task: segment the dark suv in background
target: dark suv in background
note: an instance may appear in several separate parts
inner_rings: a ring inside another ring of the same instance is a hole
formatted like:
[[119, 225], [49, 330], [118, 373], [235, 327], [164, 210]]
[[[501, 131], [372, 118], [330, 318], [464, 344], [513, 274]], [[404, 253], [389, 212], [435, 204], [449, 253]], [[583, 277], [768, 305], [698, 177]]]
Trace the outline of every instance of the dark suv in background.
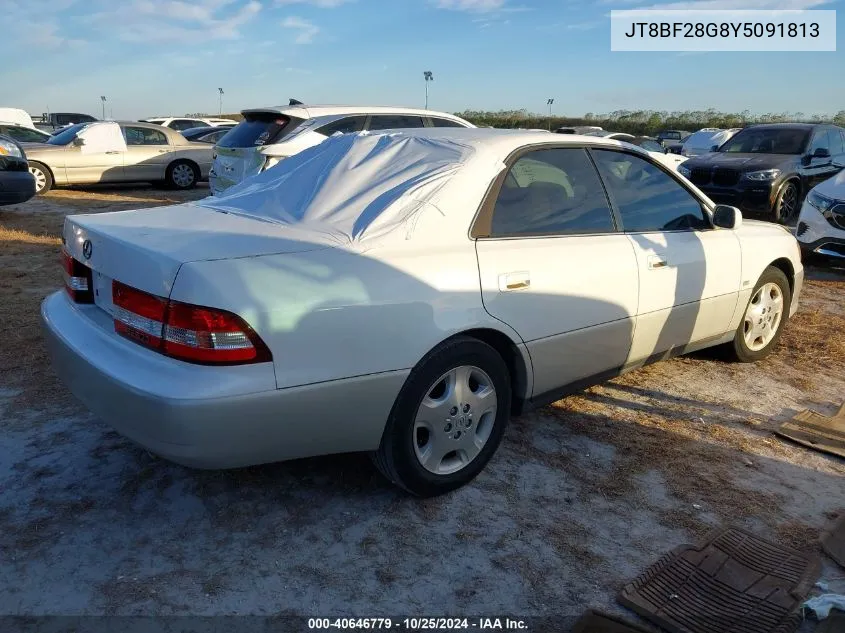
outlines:
[[845, 130], [835, 125], [785, 123], [755, 125], [744, 128], [712, 153], [692, 158], [680, 165], [678, 171], [689, 179], [716, 203], [734, 206], [746, 212], [762, 214], [781, 224], [790, 224], [797, 216], [804, 196], [815, 185], [833, 176], [845, 167]]
[[0, 206], [22, 203], [35, 196], [35, 180], [29, 169], [25, 154], [21, 146], [15, 141], [9, 137], [0, 135]]

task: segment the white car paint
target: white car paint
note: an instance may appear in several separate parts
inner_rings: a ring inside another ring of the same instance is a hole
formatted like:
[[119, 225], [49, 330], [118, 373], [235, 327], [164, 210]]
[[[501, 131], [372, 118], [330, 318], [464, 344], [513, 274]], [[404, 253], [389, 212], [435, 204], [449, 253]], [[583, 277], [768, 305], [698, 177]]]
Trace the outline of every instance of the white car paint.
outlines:
[[[230, 467], [328, 453], [377, 449], [388, 414], [412, 368], [433, 348], [456, 334], [481, 330], [497, 333], [514, 348], [519, 369], [516, 398], [529, 402], [581, 379], [637, 367], [652, 359], [732, 340], [758, 278], [776, 260], [789, 268], [796, 310], [803, 274], [797, 241], [780, 226], [746, 220], [736, 229], [472, 239], [471, 230], [494, 180], [504, 176], [507, 158], [522, 148], [598, 147], [649, 157], [638, 148], [610, 140], [543, 133], [453, 129], [338, 136], [231, 189], [223, 196], [171, 207], [67, 217], [62, 238], [70, 255], [93, 269], [96, 305], [80, 305], [59, 292], [44, 300], [42, 315], [57, 372], [89, 407], [124, 434], [174, 461], [206, 467]], [[241, 317], [272, 351], [272, 362], [218, 367], [199, 366], [168, 358], [117, 335], [112, 325], [111, 279], [170, 300], [226, 310]], [[683, 177], [674, 178], [710, 216], [713, 204]]]
[[845, 259], [845, 169], [836, 175], [813, 188], [804, 199], [796, 229], [796, 236], [805, 254], [814, 253], [840, 259]]
[[[250, 116], [275, 116], [288, 118], [290, 122], [280, 133], [281, 137], [261, 143], [259, 138], [247, 146], [233, 145], [225, 140], [219, 141], [215, 148], [215, 155], [209, 180], [212, 195], [222, 194], [227, 188], [274, 166], [287, 157], [295, 155], [326, 140], [327, 136], [319, 131], [323, 127], [349, 117], [364, 117], [394, 115], [406, 115], [426, 119], [433, 118], [447, 120], [457, 126], [470, 128], [474, 127], [471, 123], [451, 114], [429, 110], [376, 106], [323, 106], [297, 105], [252, 109], [241, 111], [246, 120], [240, 126], [248, 125]], [[371, 119], [367, 118], [362, 130], [368, 130]]]

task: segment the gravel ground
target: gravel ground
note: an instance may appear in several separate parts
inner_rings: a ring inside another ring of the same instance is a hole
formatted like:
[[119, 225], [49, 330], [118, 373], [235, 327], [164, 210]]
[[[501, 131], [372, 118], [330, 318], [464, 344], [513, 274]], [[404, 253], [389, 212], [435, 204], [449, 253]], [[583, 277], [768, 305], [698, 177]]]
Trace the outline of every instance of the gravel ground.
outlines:
[[[735, 525], [799, 549], [817, 549], [817, 536], [835, 509], [845, 507], [845, 462], [778, 440], [771, 430], [799, 410], [810, 407], [832, 414], [845, 393], [845, 270], [811, 268], [799, 316], [790, 323], [778, 352], [758, 365], [728, 364], [707, 353], [656, 364], [512, 421], [498, 454], [473, 484], [446, 497], [422, 501], [406, 497], [377, 476], [365, 455], [334, 456], [225, 472], [194, 471], [162, 461], [118, 436], [78, 404], [52, 376], [38, 329], [38, 302], [61, 282], [57, 260], [59, 230], [64, 214], [153, 206], [201, 197], [205, 190], [179, 194], [143, 188], [113, 188], [88, 191], [59, 190], [24, 205], [0, 209], [0, 300], [6, 325], [0, 369], [0, 615], [160, 614], [451, 615], [560, 615], [562, 631], [589, 606], [625, 614], [613, 600], [619, 589], [669, 549], [695, 540], [716, 526]], [[845, 592], [845, 572], [826, 560], [823, 573], [832, 591]]]

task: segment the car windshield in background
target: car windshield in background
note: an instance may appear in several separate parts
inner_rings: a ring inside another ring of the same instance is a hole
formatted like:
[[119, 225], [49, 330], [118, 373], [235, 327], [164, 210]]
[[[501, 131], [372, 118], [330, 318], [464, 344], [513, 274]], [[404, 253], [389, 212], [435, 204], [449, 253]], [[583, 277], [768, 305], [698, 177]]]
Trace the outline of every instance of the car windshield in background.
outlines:
[[810, 134], [810, 130], [795, 128], [781, 128], [755, 129], [751, 128], [741, 131], [720, 147], [718, 151], [725, 153], [752, 153], [775, 154], [802, 154], [806, 147]]
[[46, 141], [48, 144], [55, 145], [66, 145], [72, 142], [73, 140], [79, 132], [90, 124], [88, 123], [81, 123], [70, 126]]
[[21, 126], [8, 126], [0, 125], [0, 134], [5, 135], [19, 142], [32, 143], [41, 143], [46, 141], [50, 137], [45, 133]]
[[263, 114], [247, 115], [244, 121], [232, 128], [218, 141], [218, 146], [228, 148], [245, 148], [262, 146], [275, 139], [285, 128], [291, 120], [282, 114]]

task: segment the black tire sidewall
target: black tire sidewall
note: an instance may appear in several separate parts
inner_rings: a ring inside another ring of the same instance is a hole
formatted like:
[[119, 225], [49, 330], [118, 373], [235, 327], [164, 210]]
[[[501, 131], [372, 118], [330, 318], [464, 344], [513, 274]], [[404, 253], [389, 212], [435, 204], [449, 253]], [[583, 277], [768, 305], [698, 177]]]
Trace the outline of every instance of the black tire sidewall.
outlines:
[[44, 165], [36, 161], [29, 161], [28, 164], [30, 168], [34, 168], [42, 172], [45, 177], [45, 185], [43, 189], [39, 191], [36, 191], [36, 195], [43, 195], [50, 191], [53, 187], [54, 182], [49, 169]]
[[[792, 220], [797, 218], [797, 215], [800, 211], [799, 189], [794, 182], [789, 181], [789, 182], [783, 184], [776, 198], [774, 206], [774, 217], [777, 223], [781, 224], [785, 224]], [[795, 192], [795, 206], [790, 217], [786, 218], [782, 217], [781, 207], [783, 199], [787, 191], [791, 187]]]
[[[200, 174], [199, 174], [197, 169], [191, 162], [184, 160], [177, 160], [170, 164], [167, 168], [165, 181], [168, 187], [179, 190], [187, 190], [196, 186], [199, 181]], [[186, 165], [190, 167], [194, 175], [194, 179], [190, 186], [184, 187], [177, 185], [173, 179], [173, 172], [178, 165]]]
[[[737, 359], [743, 362], [754, 362], [762, 359], [769, 355], [777, 345], [789, 318], [792, 300], [791, 289], [787, 277], [779, 268], [769, 267], [763, 273], [752, 291], [751, 295], [743, 310], [742, 318], [735, 335], [733, 345]], [[744, 336], [744, 319], [751, 301], [759, 289], [767, 283], [777, 283], [781, 289], [784, 299], [783, 314], [776, 334], [766, 347], [756, 352], [747, 347]]]
[[[460, 337], [446, 342], [424, 358], [410, 374], [395, 403], [387, 424], [380, 449], [398, 478], [395, 482], [410, 492], [419, 496], [428, 497], [448, 492], [466, 484], [477, 476], [490, 460], [500, 444], [510, 416], [511, 394], [510, 377], [507, 366], [496, 350], [481, 341], [467, 337]], [[478, 456], [462, 470], [448, 475], [437, 475], [425, 469], [416, 456], [413, 443], [415, 439], [413, 430], [416, 413], [423, 399], [438, 378], [450, 370], [461, 365], [473, 365], [483, 370], [490, 378], [496, 390], [497, 398], [497, 414], [491, 434]]]

